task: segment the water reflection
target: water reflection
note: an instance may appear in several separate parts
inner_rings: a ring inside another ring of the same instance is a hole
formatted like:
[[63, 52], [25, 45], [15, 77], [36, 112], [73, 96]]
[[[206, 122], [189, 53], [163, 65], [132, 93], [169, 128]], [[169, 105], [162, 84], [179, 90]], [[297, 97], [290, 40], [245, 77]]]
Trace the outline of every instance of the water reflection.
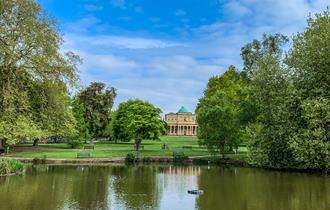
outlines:
[[[242, 168], [201, 167], [195, 166], [178, 167], [174, 166], [126, 166], [122, 165], [114, 166], [55, 166], [39, 165], [29, 167], [25, 175], [17, 177], [0, 177], [0, 210], [12, 209], [16, 210], [25, 209], [41, 210], [70, 209], [98, 209], [102, 210], [109, 209], [168, 209], [173, 210], [177, 209], [238, 210], [328, 210], [330, 205], [330, 176], [293, 173], [285, 173], [254, 169]], [[204, 194], [199, 196], [187, 194], [187, 189], [204, 189]]]

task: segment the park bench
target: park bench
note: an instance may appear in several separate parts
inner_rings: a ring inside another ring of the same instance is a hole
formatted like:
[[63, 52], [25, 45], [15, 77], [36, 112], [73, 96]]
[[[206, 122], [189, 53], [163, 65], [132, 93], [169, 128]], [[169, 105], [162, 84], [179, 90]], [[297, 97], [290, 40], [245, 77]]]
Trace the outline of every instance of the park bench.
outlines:
[[85, 151], [86, 149], [90, 149], [94, 150], [94, 146], [92, 145], [86, 145], [88, 146], [84, 146]]
[[187, 149], [192, 150], [192, 146], [182, 146], [182, 149]]
[[91, 157], [90, 153], [88, 152], [78, 152], [77, 154], [77, 158], [87, 157]]

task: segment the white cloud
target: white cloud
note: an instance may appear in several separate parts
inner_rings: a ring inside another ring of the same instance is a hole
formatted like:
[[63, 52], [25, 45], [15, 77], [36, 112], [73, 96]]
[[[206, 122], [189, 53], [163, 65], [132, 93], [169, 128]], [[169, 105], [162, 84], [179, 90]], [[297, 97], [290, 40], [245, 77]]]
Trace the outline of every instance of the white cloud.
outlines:
[[[82, 28], [94, 27], [101, 24], [97, 18], [90, 16], [82, 20], [70, 28], [70, 33], [65, 36], [66, 44], [62, 47], [66, 50], [73, 50], [82, 56], [84, 61], [81, 67], [81, 77], [85, 85], [92, 81], [102, 81], [114, 86], [118, 89], [118, 97], [116, 104], [131, 98], [140, 98], [149, 101], [162, 108], [164, 112], [176, 111], [182, 105], [187, 106], [193, 112], [198, 99], [202, 94], [210, 76], [221, 74], [229, 65], [233, 64], [240, 68], [242, 64], [240, 57], [240, 50], [243, 45], [255, 38], [260, 39], [263, 33], [283, 33], [289, 36], [305, 27], [308, 14], [325, 9], [326, 5], [330, 4], [329, 0], [317, 0], [313, 1], [301, 0], [242, 0], [238, 1], [225, 1], [219, 11], [226, 17], [212, 23], [199, 26], [195, 28], [182, 29], [190, 42], [179, 41], [181, 34], [176, 34], [175, 41], [163, 39], [151, 38], [153, 36], [140, 35], [130, 36], [105, 33], [91, 36], [84, 35]], [[164, 25], [160, 18], [149, 18], [149, 21]], [[125, 8], [125, 1], [117, 0], [117, 7]], [[181, 16], [186, 14], [181, 12]]]
[[91, 48], [110, 48], [129, 49], [133, 49], [139, 50], [144, 49], [163, 48], [167, 48], [179, 46], [184, 46], [184, 44], [176, 42], [169, 41], [163, 40], [153, 39], [137, 37], [127, 37], [123, 36], [105, 35], [85, 36], [83, 35], [71, 34], [65, 36], [65, 40], [68, 40], [68, 43], [72, 45], [87, 45]]
[[250, 9], [238, 1], [230, 1], [226, 3], [222, 6], [221, 12], [224, 12], [222, 13], [238, 16], [243, 16], [252, 13]]

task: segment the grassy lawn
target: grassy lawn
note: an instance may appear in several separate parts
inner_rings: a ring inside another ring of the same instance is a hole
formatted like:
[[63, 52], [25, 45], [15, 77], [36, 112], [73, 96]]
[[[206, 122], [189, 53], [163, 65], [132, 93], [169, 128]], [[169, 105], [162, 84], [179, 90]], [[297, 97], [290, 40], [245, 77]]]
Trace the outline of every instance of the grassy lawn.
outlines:
[[[182, 151], [188, 156], [201, 156], [210, 155], [210, 154], [205, 147], [200, 147], [198, 144], [198, 139], [195, 137], [177, 137], [163, 136], [160, 140], [156, 141], [152, 140], [145, 140], [141, 142], [144, 147], [144, 149], [140, 151], [141, 156], [151, 157], [152, 156], [172, 156], [173, 151]], [[13, 148], [11, 152], [8, 156], [20, 157], [29, 158], [57, 158], [72, 159], [76, 158], [77, 152], [85, 151], [81, 148], [77, 149], [70, 149], [67, 144], [41, 144], [35, 147], [29, 146], [18, 146]], [[122, 142], [118, 143], [110, 142], [99, 142], [94, 144], [95, 148], [94, 150], [84, 150], [90, 152], [93, 158], [125, 157], [127, 153], [134, 151], [134, 142], [132, 141], [130, 142]], [[162, 146], [165, 143], [170, 148], [163, 151]], [[239, 148], [242, 153], [246, 152], [246, 148], [244, 147]], [[192, 149], [182, 149], [183, 146], [192, 146]], [[234, 155], [228, 155], [234, 159], [242, 155]]]

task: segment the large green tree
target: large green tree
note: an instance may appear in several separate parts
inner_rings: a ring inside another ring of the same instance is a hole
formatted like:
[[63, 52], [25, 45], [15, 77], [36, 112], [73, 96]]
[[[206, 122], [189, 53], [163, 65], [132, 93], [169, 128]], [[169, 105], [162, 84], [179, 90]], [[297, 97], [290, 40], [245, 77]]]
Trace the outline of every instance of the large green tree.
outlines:
[[213, 152], [220, 152], [224, 158], [226, 150], [226, 146], [232, 146], [238, 138], [238, 132], [239, 128], [237, 114], [238, 114], [230, 99], [225, 92], [219, 90], [213, 94], [209, 97], [203, 97], [199, 102], [197, 110], [197, 121], [199, 126], [198, 135], [199, 141], [201, 145], [206, 145], [209, 150]]
[[71, 104], [74, 117], [76, 121], [76, 135], [74, 135], [70, 138], [68, 140], [69, 145], [74, 148], [75, 147], [84, 142], [86, 143], [89, 139], [91, 135], [90, 134], [88, 127], [88, 123], [85, 120], [85, 115], [86, 111], [83, 105], [82, 105], [77, 97], [74, 97]]
[[[199, 133], [200, 143], [208, 146], [210, 150], [216, 149], [224, 152], [226, 146], [231, 152], [233, 145], [237, 147], [239, 143], [247, 141], [244, 134], [245, 128], [250, 122], [254, 122], [256, 117], [256, 109], [250, 98], [248, 89], [249, 85], [246, 76], [238, 71], [234, 66], [230, 66], [227, 71], [220, 75], [211, 77], [204, 92], [204, 96], [200, 100], [196, 110], [199, 127]], [[228, 116], [229, 118], [227, 123], [225, 118], [220, 116]], [[217, 132], [210, 133], [209, 129], [212, 129]], [[219, 126], [230, 126], [228, 127], [223, 127], [219, 128]], [[217, 106], [223, 106], [223, 109]], [[222, 134], [222, 140], [220, 137]]]
[[289, 139], [288, 135], [290, 126], [289, 115], [287, 105], [290, 100], [290, 74], [283, 64], [282, 59], [282, 46], [287, 43], [288, 38], [280, 34], [273, 35], [263, 35], [262, 40], [254, 40], [250, 43], [243, 46], [241, 54], [244, 62], [244, 66], [242, 74], [246, 74], [249, 87], [247, 93], [254, 103], [257, 115], [256, 121], [247, 128], [250, 138], [249, 146], [250, 158], [251, 163], [264, 166], [279, 168], [290, 167], [292, 163], [292, 152], [289, 146]]
[[68, 85], [74, 86], [77, 79], [76, 65], [79, 61], [79, 57], [70, 52], [63, 55], [60, 51], [60, 46], [63, 41], [61, 36], [58, 31], [56, 21], [45, 14], [40, 5], [31, 0], [17, 0], [3, 1], [0, 1], [0, 128], [0, 139], [10, 144], [15, 144], [21, 138], [29, 137], [32, 138], [40, 138], [45, 136], [64, 135], [69, 135], [74, 132], [74, 119], [69, 108]]
[[143, 139], [158, 139], [164, 131], [164, 124], [160, 116], [161, 110], [150, 103], [140, 100], [128, 100], [130, 101], [120, 103], [118, 108], [115, 113], [113, 125], [113, 132], [114, 138], [121, 140], [129, 140], [134, 139], [135, 145], [136, 150], [139, 150], [140, 145]]
[[107, 88], [105, 84], [101, 82], [93, 82], [86, 88], [80, 91], [77, 96], [85, 111], [85, 121], [88, 125], [88, 129], [91, 135], [96, 138], [99, 137], [104, 136], [105, 131], [107, 130], [110, 123], [111, 117], [111, 110], [115, 99], [117, 94], [115, 87], [109, 87]]
[[290, 145], [293, 150], [295, 160], [299, 168], [316, 169], [330, 170], [330, 52], [330, 10], [329, 9], [308, 19], [307, 22], [308, 25], [305, 31], [294, 36], [293, 41], [293, 45], [285, 61], [289, 67], [292, 75], [292, 81], [294, 86], [292, 96], [295, 102], [291, 107], [291, 115], [295, 122], [295, 125], [291, 132], [291, 138]]
[[[257, 105], [258, 111], [257, 123], [250, 126], [251, 135], [250, 148], [251, 163], [267, 167], [282, 168], [317, 169], [328, 170], [330, 166], [330, 142], [329, 138], [330, 112], [329, 76], [330, 24], [330, 13], [328, 8], [326, 11], [308, 19], [308, 25], [305, 31], [294, 36], [292, 47], [284, 60], [281, 51], [281, 45], [285, 43], [286, 38], [275, 39], [270, 36], [266, 36], [257, 44], [259, 51], [264, 52], [256, 55], [253, 50], [249, 53], [244, 53], [244, 49], [248, 49], [253, 45], [249, 44], [243, 48], [243, 61], [253, 60], [253, 62], [243, 62], [249, 64], [244, 69], [247, 73], [252, 88], [250, 93]], [[266, 39], [278, 40], [272, 50], [263, 44], [272, 43]], [[263, 47], [267, 50], [259, 50]]]

